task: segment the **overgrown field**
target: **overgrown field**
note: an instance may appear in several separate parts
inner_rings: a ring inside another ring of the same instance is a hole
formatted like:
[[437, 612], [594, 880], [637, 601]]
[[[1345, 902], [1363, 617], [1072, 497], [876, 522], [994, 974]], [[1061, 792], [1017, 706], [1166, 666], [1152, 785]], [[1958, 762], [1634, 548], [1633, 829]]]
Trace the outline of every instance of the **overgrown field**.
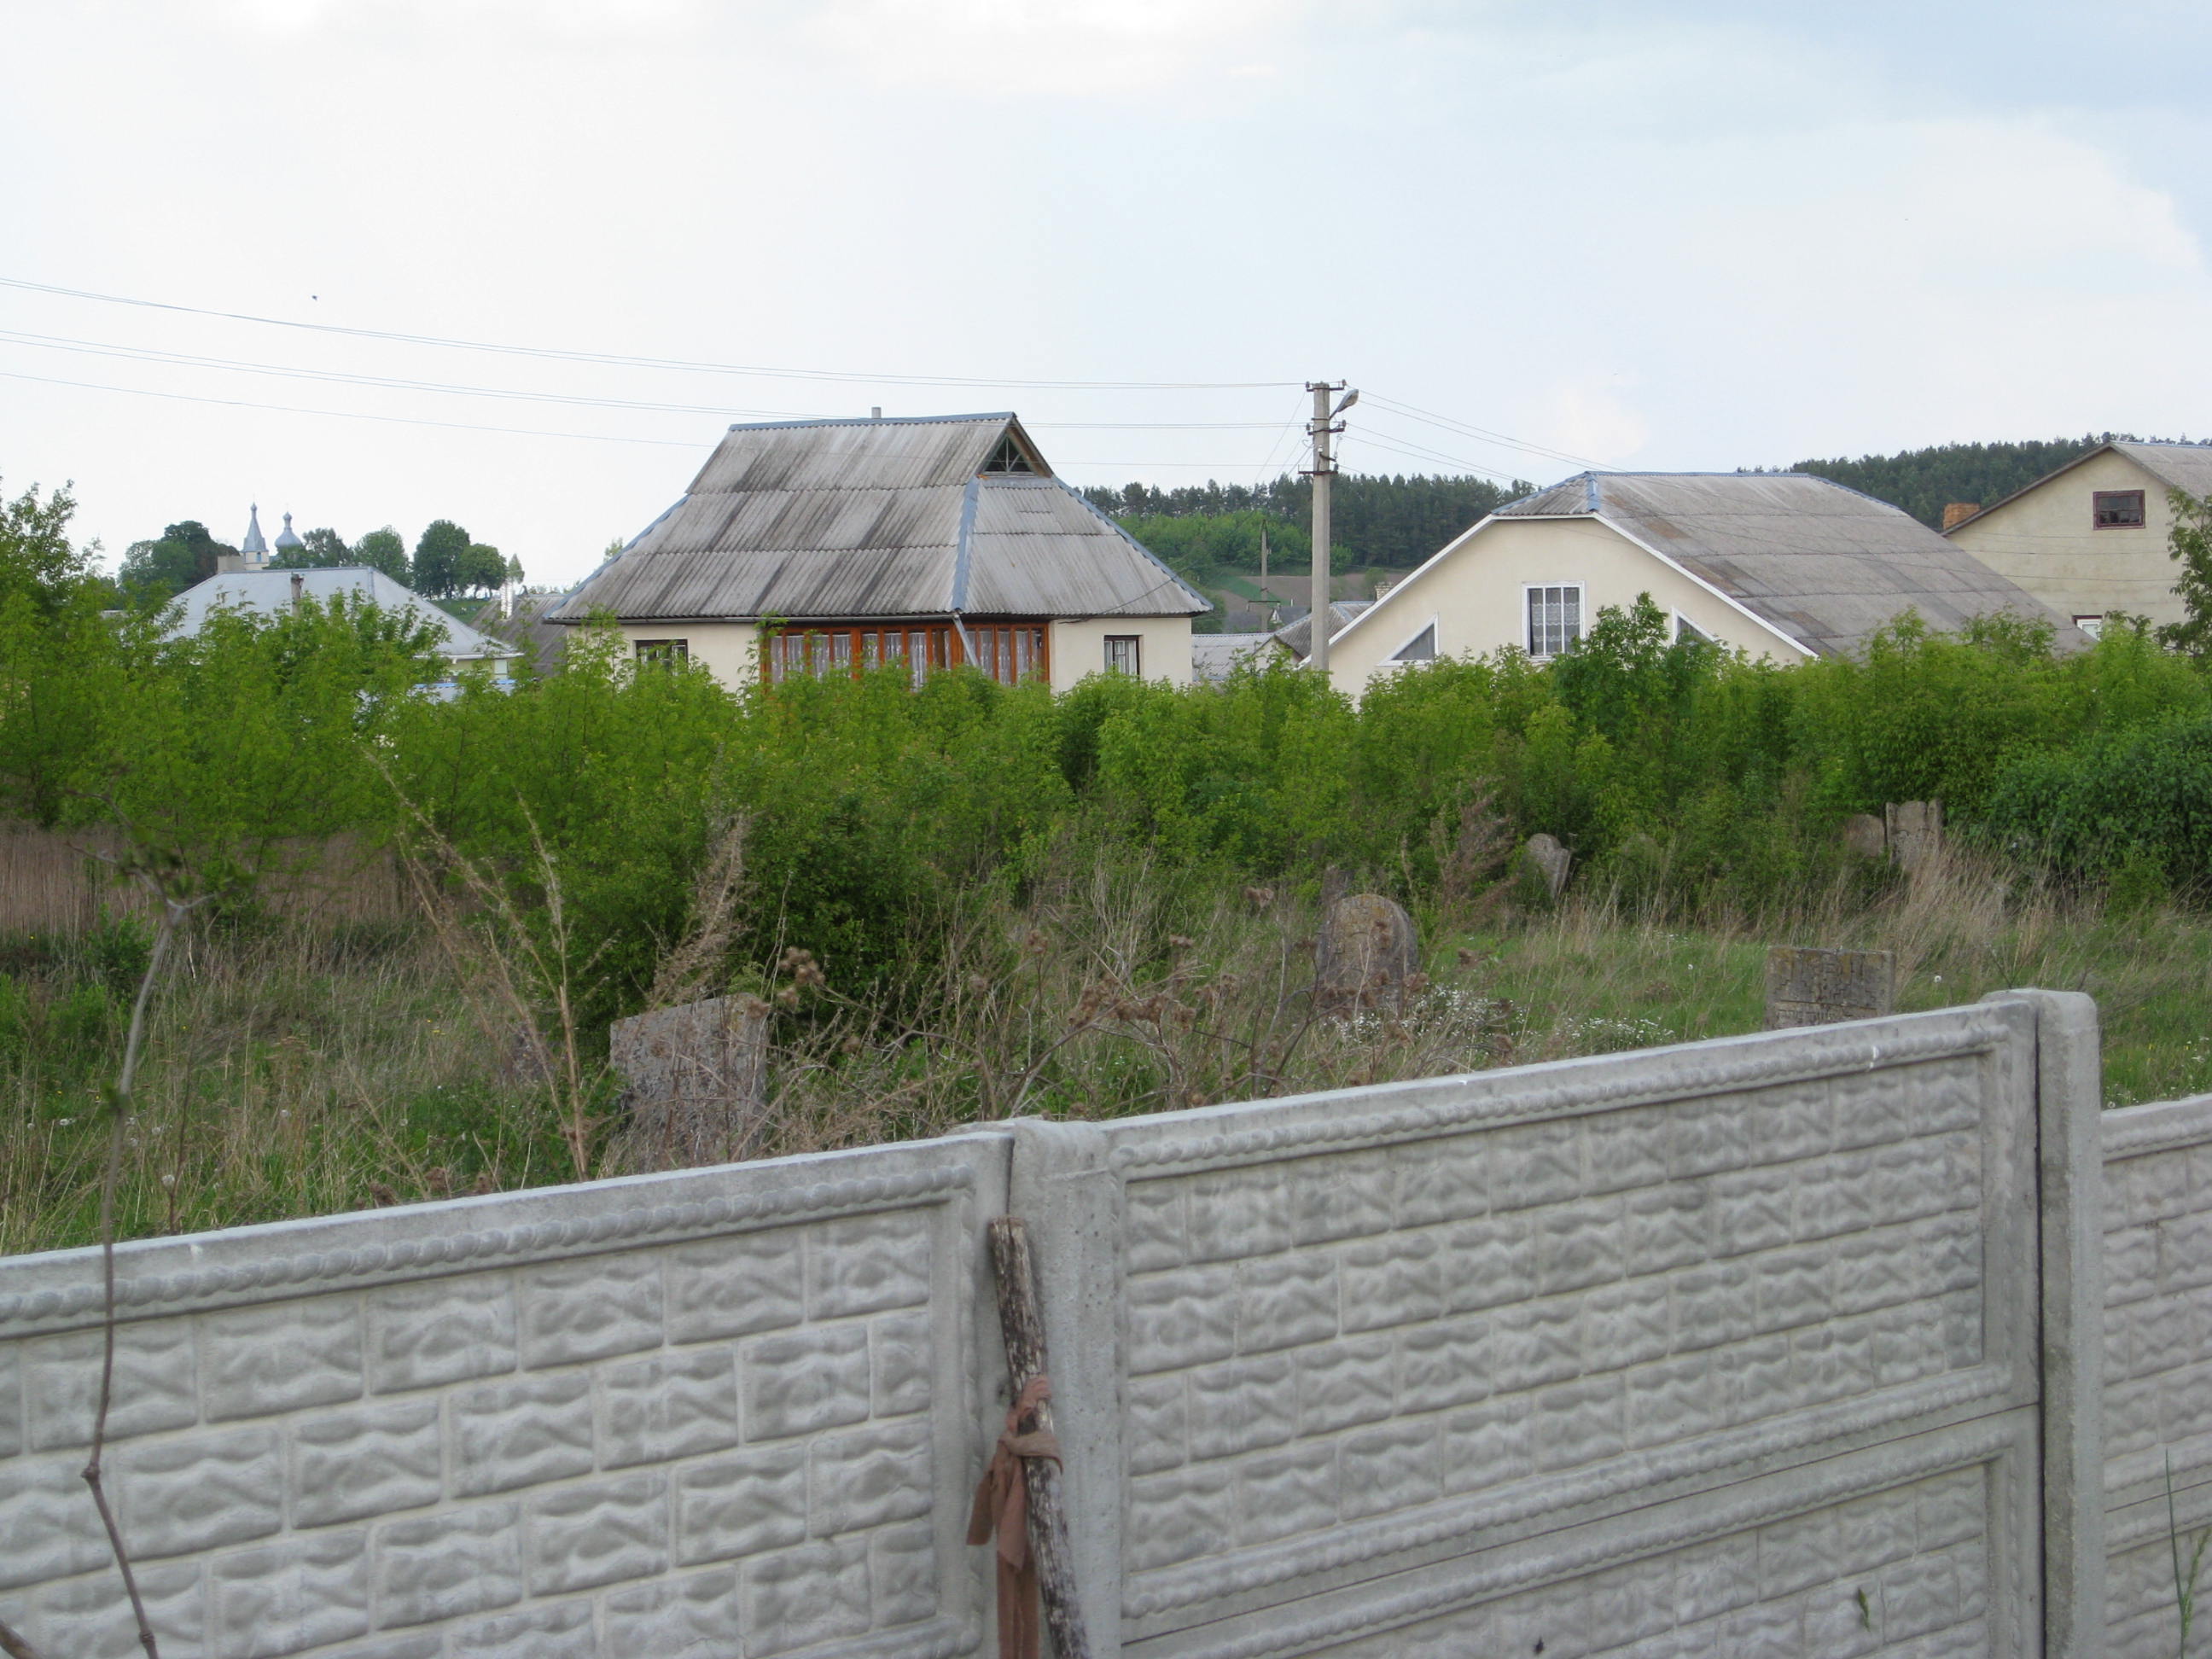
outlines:
[[[953, 908], [916, 983], [888, 995], [824, 979], [789, 991], [776, 1020], [763, 1156], [927, 1134], [989, 1116], [1142, 1111], [1662, 1044], [1759, 1029], [1765, 946], [1776, 941], [1857, 944], [1897, 952], [1901, 1009], [1943, 1007], [2024, 984], [2089, 990], [2104, 1012], [2107, 1101], [2114, 1105], [2212, 1089], [2212, 1044], [2203, 1015], [2212, 922], [2170, 905], [2108, 918], [2097, 901], [2021, 885], [1990, 860], [1949, 859], [1863, 907], [1695, 925], [1634, 914], [1613, 893], [1588, 890], [1559, 907], [1434, 924], [1425, 948], [1430, 982], [1404, 1006], [1321, 1019], [1309, 1003], [1315, 891], [1252, 892], [1170, 875], [1146, 859], [1056, 870], [1019, 903], [988, 892]], [[198, 930], [155, 1019], [150, 1064], [126, 1140], [118, 1231], [128, 1237], [574, 1179], [562, 1103], [517, 1064], [511, 1031], [469, 983], [482, 965], [448, 955], [428, 926], [338, 931], [230, 924]], [[8, 1002], [0, 1011], [0, 1254], [94, 1242], [106, 1138], [100, 1089], [112, 1072], [130, 976], [143, 960], [143, 933], [125, 923], [70, 945], [17, 939], [6, 948]], [[588, 1169], [607, 1170], [621, 1118], [614, 1085], [594, 1068], [586, 1090]]]
[[[732, 690], [698, 671], [628, 662], [612, 634], [586, 633], [558, 677], [436, 702], [413, 690], [441, 672], [420, 638], [378, 613], [307, 606], [269, 621], [236, 616], [180, 642], [149, 618], [110, 619], [82, 574], [14, 572], [0, 556], [0, 809], [64, 833], [98, 824], [128, 847], [106, 927], [82, 941], [15, 941], [0, 958], [1, 1248], [85, 1239], [100, 1118], [153, 895], [192, 906], [180, 968], [154, 1000], [150, 1057], [129, 1137], [126, 1232], [257, 1218], [605, 1169], [618, 1115], [602, 1065], [608, 1021], [657, 1002], [741, 990], [779, 1003], [769, 1151], [852, 1143], [1023, 1112], [1127, 1112], [1753, 1029], [1768, 943], [1876, 943], [1899, 951], [1908, 1008], [2028, 983], [2093, 990], [2106, 1007], [2114, 1101], [2212, 1086], [2201, 1007], [2212, 891], [2212, 682], [2197, 662], [2117, 622], [2082, 655], [2011, 623], [1933, 637], [1907, 618], [1858, 657], [1784, 669], [1670, 640], [1656, 609], [1604, 613], [1577, 651], [1547, 665], [1512, 654], [1413, 667], [1353, 705], [1311, 676], [1276, 666], [1212, 688], [1096, 678], [1063, 696], [953, 673], [913, 691], [896, 673]], [[1399, 897], [1422, 925], [1431, 981], [1403, 1014], [1323, 1019], [1307, 993], [1323, 878]], [[272, 918], [264, 897], [289, 860], [334, 838], [404, 856], [422, 902], [415, 924], [321, 931]], [[1953, 855], [1913, 881], [1844, 847], [1846, 817], [1929, 797], [1946, 804]], [[1537, 830], [1574, 849], [1575, 881], [1555, 908], [1516, 855]]]

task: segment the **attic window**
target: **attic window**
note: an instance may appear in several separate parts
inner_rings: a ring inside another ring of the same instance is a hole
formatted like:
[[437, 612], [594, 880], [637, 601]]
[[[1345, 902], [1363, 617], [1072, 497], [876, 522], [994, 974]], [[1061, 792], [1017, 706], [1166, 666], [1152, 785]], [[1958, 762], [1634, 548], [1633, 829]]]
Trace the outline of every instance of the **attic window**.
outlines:
[[1399, 662], [1431, 661], [1437, 655], [1437, 624], [1432, 621], [1395, 653], [1391, 660]]
[[2145, 524], [2144, 491], [2136, 490], [2094, 492], [2094, 526], [2097, 528], [2117, 527], [2140, 527]]
[[1010, 432], [1003, 436], [982, 466], [981, 472], [985, 474], [1035, 474], [1039, 471], [1025, 451], [1018, 444]]

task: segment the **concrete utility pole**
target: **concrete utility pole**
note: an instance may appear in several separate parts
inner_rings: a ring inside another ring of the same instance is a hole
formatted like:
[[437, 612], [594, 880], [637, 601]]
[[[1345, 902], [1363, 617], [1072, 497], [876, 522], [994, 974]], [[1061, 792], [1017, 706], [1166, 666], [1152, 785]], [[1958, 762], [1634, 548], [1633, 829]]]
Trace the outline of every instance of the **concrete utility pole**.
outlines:
[[1346, 383], [1308, 383], [1307, 389], [1315, 396], [1314, 416], [1310, 427], [1313, 447], [1313, 465], [1308, 474], [1312, 478], [1312, 608], [1307, 666], [1328, 672], [1328, 659], [1331, 510], [1331, 483], [1334, 471], [1330, 438], [1345, 428], [1334, 419], [1358, 401], [1358, 391], [1352, 391], [1332, 408], [1332, 394], [1345, 390]]

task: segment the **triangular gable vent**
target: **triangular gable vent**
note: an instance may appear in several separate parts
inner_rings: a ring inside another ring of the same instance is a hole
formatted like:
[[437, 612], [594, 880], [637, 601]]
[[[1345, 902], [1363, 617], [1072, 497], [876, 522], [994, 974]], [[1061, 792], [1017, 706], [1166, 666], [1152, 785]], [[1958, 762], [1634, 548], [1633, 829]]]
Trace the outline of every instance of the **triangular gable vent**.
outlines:
[[1437, 655], [1436, 627], [1432, 622], [1396, 653], [1391, 660], [1405, 662], [1432, 660]]
[[1010, 431], [1002, 436], [981, 469], [982, 474], [1036, 474], [1044, 471]]

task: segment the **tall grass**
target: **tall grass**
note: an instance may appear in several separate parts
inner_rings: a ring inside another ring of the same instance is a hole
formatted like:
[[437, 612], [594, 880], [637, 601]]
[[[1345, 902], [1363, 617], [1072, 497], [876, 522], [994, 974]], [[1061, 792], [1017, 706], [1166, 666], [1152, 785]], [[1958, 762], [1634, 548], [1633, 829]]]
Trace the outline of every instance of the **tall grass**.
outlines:
[[[1901, 1009], [1938, 1008], [2025, 984], [2091, 992], [2104, 1013], [2107, 1102], [2120, 1104], [2212, 1089], [2212, 1044], [2201, 1018], [2212, 922], [2169, 906], [2124, 913], [1960, 848], [1873, 897], [1843, 882], [1784, 918], [1715, 908], [1691, 925], [1597, 880], [1553, 908], [1519, 884], [1424, 916], [1426, 974], [1339, 1018], [1310, 997], [1320, 884], [1247, 887], [1137, 854], [1060, 846], [1020, 882], [981, 882], [912, 923], [934, 948], [915, 953], [905, 980], [848, 982], [800, 947], [786, 950], [780, 975], [733, 987], [768, 994], [776, 1007], [763, 1154], [908, 1139], [1014, 1115], [1113, 1116], [1643, 1047], [1759, 1029], [1765, 948], [1775, 943], [1850, 945], [1896, 952]], [[213, 921], [198, 927], [157, 1008], [118, 1194], [120, 1237], [179, 1231], [574, 1179], [575, 1105], [470, 1017], [459, 965], [428, 925], [328, 928]], [[15, 944], [0, 1014], [0, 1252], [91, 1243], [103, 1154], [97, 1083], [119, 1036], [118, 993], [133, 966], [129, 933], [112, 929], [70, 947]], [[585, 1168], [604, 1171], [623, 1124], [616, 1086], [593, 1054], [586, 1070]]]

